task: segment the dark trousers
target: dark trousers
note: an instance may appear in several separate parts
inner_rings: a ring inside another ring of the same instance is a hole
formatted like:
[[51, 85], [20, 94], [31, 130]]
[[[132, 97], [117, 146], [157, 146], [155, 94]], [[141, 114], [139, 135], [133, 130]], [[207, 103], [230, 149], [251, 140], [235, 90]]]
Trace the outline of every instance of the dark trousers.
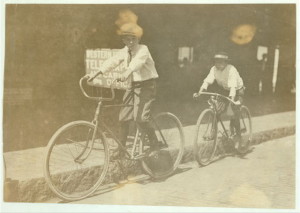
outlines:
[[129, 104], [133, 106], [128, 106], [122, 107], [119, 115], [119, 119], [121, 123], [120, 138], [121, 143], [125, 146], [126, 144], [127, 137], [129, 133], [129, 127], [130, 121], [135, 121], [139, 130], [143, 133], [147, 134], [150, 142], [155, 143], [157, 140], [154, 129], [150, 124], [150, 114], [153, 103], [155, 101], [156, 91], [156, 82], [154, 79], [152, 79], [141, 82], [132, 82], [132, 88], [126, 91], [123, 97], [123, 104]]
[[[232, 109], [234, 113], [234, 114], [230, 121], [230, 126], [231, 132], [234, 128], [235, 130], [235, 134], [239, 136], [241, 135], [240, 118], [241, 115], [240, 110], [240, 106], [236, 106], [232, 105]], [[240, 101], [241, 105], [243, 102], [244, 90], [245, 90], [243, 86], [242, 88], [236, 91], [235, 101]]]

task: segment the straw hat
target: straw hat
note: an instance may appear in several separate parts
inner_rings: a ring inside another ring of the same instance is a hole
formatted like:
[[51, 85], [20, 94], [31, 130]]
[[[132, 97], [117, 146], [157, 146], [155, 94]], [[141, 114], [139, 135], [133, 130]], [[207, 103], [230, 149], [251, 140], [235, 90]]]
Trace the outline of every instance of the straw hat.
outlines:
[[131, 35], [137, 37], [137, 38], [141, 38], [143, 34], [143, 30], [140, 26], [135, 23], [125, 23], [127, 24], [123, 24], [117, 32], [118, 34], [123, 36], [124, 35]]

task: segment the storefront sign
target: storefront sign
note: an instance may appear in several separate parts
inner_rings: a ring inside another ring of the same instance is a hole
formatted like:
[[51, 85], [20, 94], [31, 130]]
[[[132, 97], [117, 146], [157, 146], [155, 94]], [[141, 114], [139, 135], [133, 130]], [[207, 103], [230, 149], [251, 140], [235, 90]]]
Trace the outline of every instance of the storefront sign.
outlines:
[[[88, 84], [92, 86], [110, 88], [111, 86], [114, 88], [121, 89], [126, 89], [130, 88], [131, 84], [131, 82], [130, 77], [127, 81], [121, 82], [117, 82], [115, 81], [113, 85], [112, 84], [113, 81], [120, 76], [121, 73], [125, 71], [125, 64], [122, 62], [121, 64], [111, 71], [99, 76]], [[86, 74], [90, 74], [90, 73], [94, 74], [101, 70], [101, 66], [105, 60], [109, 58], [114, 56], [119, 50], [117, 49], [96, 49], [94, 50], [86, 50], [85, 60], [86, 70]]]

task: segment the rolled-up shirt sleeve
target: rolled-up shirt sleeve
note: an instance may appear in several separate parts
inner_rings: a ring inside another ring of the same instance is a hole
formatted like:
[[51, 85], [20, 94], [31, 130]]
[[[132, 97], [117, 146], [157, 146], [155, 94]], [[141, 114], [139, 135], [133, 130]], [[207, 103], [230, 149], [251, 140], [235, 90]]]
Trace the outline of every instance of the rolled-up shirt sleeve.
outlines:
[[235, 87], [231, 87], [230, 90], [229, 97], [235, 97], [236, 95], [236, 88]]
[[107, 59], [108, 60], [105, 60], [101, 66], [100, 70], [104, 73], [110, 71], [118, 66], [121, 62], [125, 60], [124, 57], [124, 51], [122, 50], [120, 50], [117, 54], [112, 57]]
[[146, 62], [149, 57], [149, 51], [147, 47], [145, 45], [144, 47], [139, 49], [135, 56], [134, 56], [129, 64], [128, 68], [127, 70], [131, 73], [139, 70], [144, 66]]
[[214, 70], [212, 67], [207, 77], [205, 78], [201, 87], [203, 89], [207, 89], [207, 87], [213, 83], [215, 81]]
[[229, 96], [234, 97], [236, 94], [236, 90], [238, 85], [237, 84], [238, 82], [236, 81], [240, 78], [238, 73], [236, 69], [237, 68], [232, 67], [229, 73], [228, 84], [229, 89], [230, 87], [230, 92]]

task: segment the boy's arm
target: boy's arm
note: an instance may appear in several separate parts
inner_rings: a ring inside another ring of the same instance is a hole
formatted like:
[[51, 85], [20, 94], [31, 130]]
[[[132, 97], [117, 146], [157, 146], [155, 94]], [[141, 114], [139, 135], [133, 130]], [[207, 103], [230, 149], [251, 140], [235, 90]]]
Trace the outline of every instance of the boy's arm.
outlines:
[[124, 54], [122, 50], [120, 50], [117, 54], [111, 57], [104, 61], [99, 70], [95, 74], [91, 76], [89, 73], [88, 77], [89, 77], [88, 81], [92, 81], [93, 80], [99, 75], [101, 75], [106, 72], [110, 71], [116, 67], [123, 61], [124, 61]]
[[235, 87], [231, 87], [230, 89], [229, 98], [233, 101], [234, 101], [236, 94], [236, 88]]
[[104, 61], [100, 68], [100, 71], [103, 73], [110, 71], [115, 68], [119, 65], [120, 65], [121, 62], [124, 61], [124, 55], [123, 50], [120, 50], [117, 54], [108, 59]]
[[203, 91], [203, 90], [207, 90], [207, 87], [212, 84], [215, 80], [214, 71], [212, 67], [208, 75], [204, 80], [202, 86], [200, 88], [199, 93]]
[[142, 48], [140, 48], [136, 54], [132, 59], [127, 69], [122, 75], [122, 77], [126, 79], [129, 75], [143, 67], [145, 63], [148, 58], [150, 53], [147, 46], [142, 46]]
[[230, 89], [229, 96], [234, 102], [234, 97], [235, 99], [236, 93], [237, 83], [240, 77], [238, 72], [235, 67], [232, 66], [231, 70], [230, 70], [228, 82], [228, 86]]

